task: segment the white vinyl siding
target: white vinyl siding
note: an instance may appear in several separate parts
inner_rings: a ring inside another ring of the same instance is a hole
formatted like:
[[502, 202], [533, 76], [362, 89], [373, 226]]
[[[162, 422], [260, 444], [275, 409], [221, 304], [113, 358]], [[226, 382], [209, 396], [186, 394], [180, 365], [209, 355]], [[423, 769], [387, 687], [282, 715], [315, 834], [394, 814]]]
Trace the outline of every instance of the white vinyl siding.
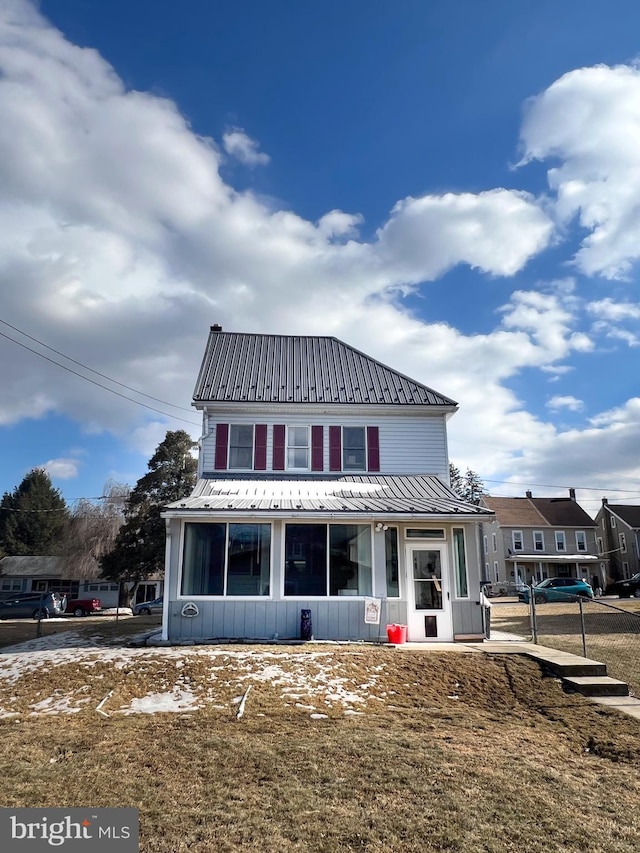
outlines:
[[377, 426], [379, 430], [380, 474], [429, 474], [438, 475], [444, 482], [448, 482], [448, 460], [444, 417], [440, 415], [426, 416], [404, 416], [399, 415], [379, 416], [374, 413], [347, 415], [339, 413], [311, 415], [307, 412], [298, 415], [292, 410], [278, 414], [257, 412], [251, 414], [231, 413], [209, 414], [210, 433], [202, 439], [201, 463], [200, 473], [214, 473], [215, 439], [216, 422], [234, 424], [267, 424], [267, 472], [272, 471], [273, 447], [273, 426], [280, 423], [289, 426], [323, 425], [324, 458], [323, 471], [329, 474], [329, 425], [352, 426]]

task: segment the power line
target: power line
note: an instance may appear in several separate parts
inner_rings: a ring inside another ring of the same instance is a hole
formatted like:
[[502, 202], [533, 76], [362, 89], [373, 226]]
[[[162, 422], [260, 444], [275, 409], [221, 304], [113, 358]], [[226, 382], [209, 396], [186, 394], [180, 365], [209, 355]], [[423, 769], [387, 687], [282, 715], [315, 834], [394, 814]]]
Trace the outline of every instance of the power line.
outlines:
[[54, 360], [21, 342], [16, 340], [3, 332], [0, 332], [0, 336], [35, 354], [45, 360], [80, 378], [121, 398], [171, 419], [187, 423], [193, 426], [200, 426], [199, 422], [192, 421], [163, 411], [157, 408], [136, 400], [86, 376]]
[[65, 354], [4, 320], [0, 319], [0, 323], [8, 327], [43, 347], [90, 372], [126, 389], [147, 398], [183, 411], [192, 411], [191, 409], [160, 399], [127, 385], [104, 374]]
[[635, 497], [640, 497], [638, 490], [624, 489], [613, 487], [604, 487], [600, 486], [596, 487], [582, 486], [575, 485], [570, 487], [565, 485], [555, 484], [522, 483], [510, 481], [499, 480], [487, 478], [480, 478], [487, 483], [494, 483], [517, 486], [528, 488], [543, 488], [566, 489], [573, 488], [582, 490], [601, 491], [612, 491], [631, 494]]

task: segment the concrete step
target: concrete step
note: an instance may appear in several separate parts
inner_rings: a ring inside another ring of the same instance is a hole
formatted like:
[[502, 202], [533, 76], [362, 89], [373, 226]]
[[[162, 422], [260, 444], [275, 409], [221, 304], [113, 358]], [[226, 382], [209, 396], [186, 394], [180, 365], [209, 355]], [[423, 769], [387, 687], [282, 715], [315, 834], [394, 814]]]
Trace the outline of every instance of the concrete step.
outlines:
[[567, 687], [580, 693], [585, 696], [592, 697], [596, 696], [600, 697], [625, 696], [629, 696], [629, 688], [627, 683], [607, 676], [576, 676], [572, 677], [564, 677], [563, 681]]

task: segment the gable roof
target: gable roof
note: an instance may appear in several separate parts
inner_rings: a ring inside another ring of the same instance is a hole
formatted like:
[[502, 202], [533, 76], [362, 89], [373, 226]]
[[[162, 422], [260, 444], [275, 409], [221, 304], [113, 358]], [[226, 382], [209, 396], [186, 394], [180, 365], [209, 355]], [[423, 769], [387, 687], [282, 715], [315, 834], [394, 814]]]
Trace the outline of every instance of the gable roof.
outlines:
[[52, 578], [61, 578], [63, 573], [63, 562], [61, 558], [56, 556], [8, 556], [0, 560], [0, 576], [11, 577], [29, 577], [34, 576]]
[[297, 403], [380, 404], [405, 406], [428, 405], [454, 408], [458, 405], [451, 399], [381, 363], [333, 337], [269, 335], [248, 333], [223, 332], [218, 326], [212, 326], [193, 396], [193, 401]]
[[325, 514], [338, 518], [341, 514], [385, 515], [429, 516], [436, 520], [443, 516], [483, 518], [492, 515], [489, 510], [465, 502], [435, 476], [418, 476], [350, 475], [335, 477], [313, 477], [282, 475], [257, 475], [237, 477], [216, 474], [215, 478], [200, 479], [191, 495], [165, 507], [165, 512], [173, 513], [206, 512], [210, 514], [249, 512], [254, 516], [263, 513], [303, 516], [306, 512], [317, 516]]
[[595, 522], [574, 499], [561, 497], [563, 498], [532, 498], [531, 501], [552, 527], [595, 527]]
[[532, 527], [536, 528], [551, 527], [575, 527], [580, 528], [595, 527], [595, 522], [576, 501], [570, 498], [497, 497], [483, 496], [483, 503], [495, 512], [497, 522], [504, 527]]
[[614, 505], [608, 504], [608, 509], [628, 525], [633, 528], [640, 528], [640, 506], [636, 505]]
[[496, 514], [496, 520], [501, 526], [512, 527], [546, 527], [550, 525], [528, 498], [518, 497], [514, 498], [483, 496], [483, 503]]

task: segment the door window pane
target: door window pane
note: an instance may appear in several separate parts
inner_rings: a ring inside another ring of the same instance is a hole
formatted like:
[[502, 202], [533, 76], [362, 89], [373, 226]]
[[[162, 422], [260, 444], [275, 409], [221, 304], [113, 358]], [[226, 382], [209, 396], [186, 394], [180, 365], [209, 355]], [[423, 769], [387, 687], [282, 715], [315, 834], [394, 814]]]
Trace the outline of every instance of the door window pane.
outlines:
[[362, 471], [366, 470], [366, 452], [365, 427], [344, 427], [342, 435], [343, 445], [343, 470], [357, 470]]
[[330, 564], [329, 568], [330, 586], [330, 596], [347, 594], [370, 595], [372, 587], [371, 574], [371, 529], [369, 525], [330, 525]]
[[416, 610], [442, 609], [442, 576], [440, 551], [418, 550], [413, 550], [413, 579]]
[[253, 425], [230, 425], [229, 454], [229, 469], [253, 469]]

